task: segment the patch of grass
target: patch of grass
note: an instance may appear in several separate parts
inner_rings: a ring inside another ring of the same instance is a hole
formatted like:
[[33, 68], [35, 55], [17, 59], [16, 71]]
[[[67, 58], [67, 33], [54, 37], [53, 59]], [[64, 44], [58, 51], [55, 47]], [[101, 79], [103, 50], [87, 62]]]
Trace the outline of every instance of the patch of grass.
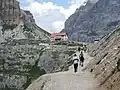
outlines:
[[27, 80], [25, 84], [23, 86], [25, 90], [31, 83], [31, 81], [36, 79], [40, 76], [47, 73], [45, 71], [44, 69], [40, 69], [39, 67], [35, 66], [33, 66], [31, 70], [30, 69], [29, 74], [31, 75], [27, 76]]
[[46, 73], [44, 69], [39, 69], [41, 68], [37, 66], [33, 66], [31, 70], [29, 72], [30, 75], [35, 77], [35, 78], [40, 76]]
[[[32, 66], [28, 65], [27, 67], [31, 69], [30, 70], [28, 73], [29, 73], [29, 76], [27, 76], [27, 81], [24, 85], [25, 90], [31, 83], [31, 81], [36, 79], [40, 76], [44, 74], [46, 74], [45, 70], [40, 68], [39, 66], [38, 68], [38, 65], [39, 59], [34, 63], [36, 64]], [[43, 53], [42, 49], [43, 50], [45, 48], [41, 49], [41, 51], [39, 54], [39, 58]]]

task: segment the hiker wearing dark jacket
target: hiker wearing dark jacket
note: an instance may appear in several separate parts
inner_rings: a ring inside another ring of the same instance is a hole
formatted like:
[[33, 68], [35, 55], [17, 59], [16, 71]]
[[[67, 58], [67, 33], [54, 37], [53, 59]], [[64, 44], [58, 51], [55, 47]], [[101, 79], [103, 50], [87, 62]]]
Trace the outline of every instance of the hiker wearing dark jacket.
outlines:
[[79, 53], [81, 49], [79, 46], [78, 49]]
[[83, 67], [84, 59], [83, 52], [81, 52], [79, 56], [80, 62], [81, 67]]

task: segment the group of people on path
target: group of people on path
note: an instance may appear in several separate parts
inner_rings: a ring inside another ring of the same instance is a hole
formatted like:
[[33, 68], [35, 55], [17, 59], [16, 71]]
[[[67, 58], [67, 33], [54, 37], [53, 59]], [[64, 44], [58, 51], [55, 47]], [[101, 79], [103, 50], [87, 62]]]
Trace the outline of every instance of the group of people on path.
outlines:
[[78, 49], [79, 54], [78, 56], [76, 52], [73, 56], [73, 59], [74, 71], [76, 73], [78, 69], [78, 65], [80, 65], [82, 68], [84, 63], [84, 58], [83, 51], [80, 50], [80, 46]]

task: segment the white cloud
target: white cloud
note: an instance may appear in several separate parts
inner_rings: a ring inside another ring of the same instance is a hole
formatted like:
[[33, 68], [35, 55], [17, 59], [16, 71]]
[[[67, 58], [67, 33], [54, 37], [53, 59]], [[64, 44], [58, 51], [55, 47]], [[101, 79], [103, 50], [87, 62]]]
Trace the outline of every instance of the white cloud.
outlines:
[[72, 14], [73, 14], [76, 9], [77, 8], [82, 4], [84, 4], [82, 3], [86, 0], [69, 0], [69, 7], [67, 8], [62, 7], [64, 6], [56, 6], [58, 5], [51, 3], [53, 2], [46, 2], [42, 3], [32, 0], [18, 0], [22, 3], [20, 4], [25, 3], [27, 3], [26, 7], [25, 5], [23, 6], [21, 5], [23, 9], [28, 10], [32, 13], [35, 19], [37, 24], [42, 28], [48, 31], [49, 32], [60, 32], [64, 27], [64, 23], [67, 18]]
[[[56, 21], [52, 23], [53, 31], [53, 32], [57, 32], [56, 31], [56, 30], [60, 30], [61, 31], [63, 29], [64, 25], [64, 21]], [[55, 31], [54, 31], [54, 30], [55, 30]]]
[[69, 4], [74, 5], [72, 4], [81, 5], [86, 1], [88, 0], [69, 0]]

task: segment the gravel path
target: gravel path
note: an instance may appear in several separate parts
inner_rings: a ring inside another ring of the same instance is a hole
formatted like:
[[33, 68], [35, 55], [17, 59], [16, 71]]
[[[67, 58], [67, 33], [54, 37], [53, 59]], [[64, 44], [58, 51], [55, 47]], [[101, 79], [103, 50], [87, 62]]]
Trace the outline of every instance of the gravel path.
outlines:
[[42, 78], [40, 78], [33, 83], [33, 84], [29, 86], [27, 90], [98, 90], [94, 88], [97, 86], [96, 82], [93, 78], [93, 77], [90, 72], [86, 71], [83, 71], [81, 70], [85, 68], [90, 60], [91, 59], [93, 58], [89, 57], [85, 52], [84, 57], [85, 55], [85, 60], [84, 67], [82, 68], [80, 66], [78, 71], [80, 72], [74, 73], [73, 70], [73, 64], [69, 69], [69, 71], [65, 72], [61, 72], [50, 74], [44, 75], [43, 77], [45, 78], [46, 76], [46, 82], [43, 83], [45, 84], [41, 86], [40, 83], [40, 79]]

